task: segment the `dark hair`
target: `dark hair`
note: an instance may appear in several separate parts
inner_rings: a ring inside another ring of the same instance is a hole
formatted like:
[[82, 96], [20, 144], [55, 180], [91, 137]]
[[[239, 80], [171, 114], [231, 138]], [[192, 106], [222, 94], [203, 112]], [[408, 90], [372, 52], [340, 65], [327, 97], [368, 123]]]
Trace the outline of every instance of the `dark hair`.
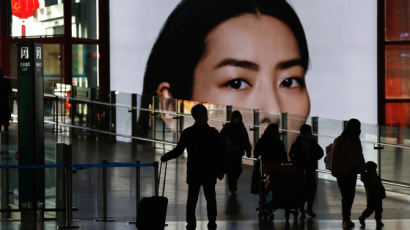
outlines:
[[359, 139], [360, 134], [361, 132], [360, 128], [361, 124], [359, 120], [353, 118], [349, 120], [343, 132], [342, 131], [342, 136], [346, 138], [353, 139]]
[[154, 95], [158, 85], [162, 82], [168, 82], [171, 86], [174, 98], [185, 99], [191, 99], [193, 85], [194, 71], [206, 48], [205, 40], [211, 30], [228, 19], [248, 13], [253, 14], [262, 14], [274, 17], [286, 24], [292, 31], [297, 41], [302, 61], [302, 65], [306, 72], [308, 68], [309, 58], [307, 43], [304, 31], [300, 21], [297, 15], [290, 5], [284, 0], [182, 0], [176, 7], [170, 15], [164, 25], [151, 51], [146, 67], [144, 78], [143, 95]]
[[196, 120], [195, 121], [199, 120], [199, 119], [207, 117], [207, 111], [206, 107], [201, 104], [198, 104], [194, 106], [191, 110], [192, 117]]
[[[262, 14], [274, 17], [278, 19], [287, 25], [293, 33], [298, 44], [304, 70], [307, 71], [309, 62], [309, 54], [305, 34], [301, 23], [297, 15], [291, 6], [284, 0], [182, 0], [176, 7], [167, 19], [152, 49], [148, 59], [144, 76], [143, 95], [156, 95], [157, 86], [162, 82], [168, 82], [171, 86], [173, 97], [180, 99], [191, 99], [195, 69], [206, 49], [206, 38], [211, 30], [226, 20], [248, 13], [253, 14]], [[147, 107], [151, 102], [151, 97], [143, 97], [141, 102], [143, 107]], [[139, 125], [147, 126], [148, 116], [144, 114], [140, 118]]]
[[376, 163], [372, 161], [369, 161], [365, 163], [365, 169], [368, 170], [375, 170], [377, 169], [377, 165]]
[[303, 124], [300, 129], [300, 134], [303, 135], [312, 135], [312, 130], [310, 125], [304, 124]]
[[262, 138], [279, 138], [280, 134], [279, 131], [279, 127], [277, 123], [272, 123], [268, 125], [268, 126], [262, 135]]
[[236, 118], [237, 118], [241, 121], [238, 123], [243, 124], [242, 117], [241, 113], [237, 110], [236, 110], [232, 112], [230, 120], [231, 122]]

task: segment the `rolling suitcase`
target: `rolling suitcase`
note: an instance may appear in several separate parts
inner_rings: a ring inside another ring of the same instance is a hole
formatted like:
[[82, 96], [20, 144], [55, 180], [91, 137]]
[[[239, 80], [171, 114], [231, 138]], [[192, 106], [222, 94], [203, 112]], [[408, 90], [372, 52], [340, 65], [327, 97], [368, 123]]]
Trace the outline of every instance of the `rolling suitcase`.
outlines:
[[[167, 165], [165, 162], [164, 178], [162, 196], [158, 196], [146, 197], [142, 198], [139, 205], [137, 216], [137, 226], [138, 230], [163, 230], [166, 225], [165, 223], [167, 210], [168, 200], [164, 195], [166, 175]], [[159, 178], [160, 179], [161, 172], [162, 166], [162, 162], [161, 162]]]
[[263, 173], [268, 176], [268, 190], [272, 192], [272, 199], [269, 205], [273, 210], [280, 209], [285, 209], [285, 218], [288, 222], [290, 213], [294, 213], [295, 219], [297, 219], [299, 209], [303, 207], [305, 198], [303, 193], [305, 184], [305, 177], [304, 170], [299, 169], [295, 167], [291, 164], [279, 164], [275, 163], [265, 162], [263, 165]]

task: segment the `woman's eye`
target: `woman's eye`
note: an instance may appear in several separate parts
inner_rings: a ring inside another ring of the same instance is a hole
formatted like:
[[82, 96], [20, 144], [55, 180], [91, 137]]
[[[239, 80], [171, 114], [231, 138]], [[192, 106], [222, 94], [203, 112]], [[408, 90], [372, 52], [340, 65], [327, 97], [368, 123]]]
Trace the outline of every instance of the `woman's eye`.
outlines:
[[280, 87], [290, 88], [303, 87], [305, 86], [305, 81], [303, 79], [295, 77], [291, 77], [284, 80], [280, 83]]
[[247, 81], [240, 79], [234, 79], [226, 83], [226, 86], [229, 86], [230, 88], [239, 90], [244, 89], [250, 86], [247, 82]]

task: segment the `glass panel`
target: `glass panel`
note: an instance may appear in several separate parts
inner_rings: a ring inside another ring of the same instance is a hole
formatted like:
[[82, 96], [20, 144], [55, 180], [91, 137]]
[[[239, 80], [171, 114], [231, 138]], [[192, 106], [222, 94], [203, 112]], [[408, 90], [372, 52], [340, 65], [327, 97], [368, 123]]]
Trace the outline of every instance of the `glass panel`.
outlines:
[[91, 127], [90, 112], [89, 114], [90, 103], [87, 101], [91, 100], [91, 89], [89, 88], [73, 86], [72, 91], [72, 95], [74, 99], [71, 102], [71, 111], [73, 114], [74, 119], [71, 124], [89, 127]]
[[388, 125], [404, 127], [410, 127], [410, 104], [409, 102], [405, 103], [401, 103], [395, 102], [393, 103], [386, 103], [385, 106], [386, 111], [386, 115], [385, 119], [386, 119], [385, 123]]
[[[132, 95], [128, 93], [120, 93], [116, 95], [116, 106], [117, 104], [116, 111], [116, 133], [131, 136], [131, 122], [132, 116], [131, 109], [129, 108], [131, 105], [132, 99]], [[126, 142], [130, 142], [131, 140], [132, 139], [120, 136], [117, 136], [117, 140]]]
[[209, 122], [210, 126], [214, 127], [220, 131], [222, 128], [227, 119], [227, 106], [223, 105], [209, 104], [207, 106], [208, 110]]
[[98, 45], [93, 45], [77, 44], [72, 46], [72, 75], [73, 73], [72, 82], [73, 86], [77, 86], [81, 87], [98, 89], [99, 85], [99, 49]]
[[[53, 91], [53, 95], [58, 96], [58, 100], [54, 97], [46, 97], [45, 95], [44, 102], [49, 101], [47, 103], [51, 104], [51, 110], [49, 116], [45, 117], [45, 121], [50, 121], [54, 122], [58, 121], [58, 124], [71, 124], [71, 111], [72, 101], [64, 97], [71, 97], [72, 87], [73, 86], [65, 84], [57, 83], [56, 84]], [[56, 129], [56, 131], [61, 131], [65, 130], [68, 131], [70, 127], [65, 126], [50, 124], [49, 122], [49, 127], [52, 127]], [[76, 103], [72, 104], [76, 107], [77, 105]], [[75, 109], [74, 112], [75, 114]]]
[[[56, 208], [56, 173], [57, 169], [53, 168], [48, 168], [50, 169], [45, 169], [45, 208]], [[53, 141], [49, 140], [45, 140], [44, 146], [45, 148], [44, 164], [56, 164], [56, 143]], [[46, 214], [55, 216], [55, 212], [49, 212]]]
[[56, 83], [61, 83], [61, 59], [62, 61], [61, 46], [58, 44], [43, 44], [44, 61], [44, 93], [51, 94], [53, 93], [53, 89], [55, 88]]
[[138, 94], [137, 101], [137, 106], [139, 110], [137, 112], [137, 121], [138, 119], [137, 128], [137, 135], [138, 137], [149, 138], [153, 138], [153, 133], [152, 129], [154, 121], [153, 116], [154, 113], [151, 111], [153, 107], [153, 96], [139, 95]]
[[385, 0], [386, 12], [386, 17], [385, 21], [386, 25], [385, 34], [387, 41], [410, 40], [410, 24], [408, 23], [410, 20], [410, 2], [407, 0]]
[[[99, 82], [99, 60], [98, 45], [93, 45], [77, 44], [72, 46], [72, 75], [73, 73], [72, 82], [73, 88], [72, 92], [74, 97], [83, 100], [93, 100], [97, 99]], [[96, 120], [93, 113], [89, 111], [95, 107], [89, 103], [72, 101], [72, 111], [75, 117], [74, 124], [84, 125], [91, 128], [95, 125]]]
[[98, 39], [98, 33], [99, 35], [98, 28], [98, 0], [72, 0], [72, 37], [79, 38]]
[[26, 1], [16, 0], [11, 0], [11, 9], [12, 13], [11, 18], [11, 36], [15, 37], [28, 36], [51, 36], [64, 34], [64, 19], [63, 17], [64, 13], [63, 0], [30, 0]]
[[375, 145], [378, 141], [378, 125], [364, 124], [362, 122], [361, 127], [361, 132], [360, 136], [362, 144], [363, 152], [364, 157], [365, 161], [372, 161], [378, 163], [378, 150], [374, 148], [376, 147]]
[[386, 90], [385, 94], [387, 99], [410, 99], [410, 45], [386, 45], [386, 68], [385, 72], [386, 80]]
[[388, 126], [381, 126], [380, 129], [380, 142], [392, 145], [392, 146], [384, 145], [380, 152], [380, 165], [381, 175], [382, 179], [389, 180], [396, 182], [410, 183], [410, 168], [408, 167], [410, 163], [410, 128], [403, 128]]
[[[0, 208], [4, 209], [11, 208], [19, 208], [19, 170], [13, 169], [0, 169], [0, 188], [1, 206]], [[18, 161], [16, 159], [16, 154], [18, 150], [18, 135], [17, 131], [18, 127], [11, 125], [8, 133], [0, 132], [0, 165], [18, 165]]]
[[[61, 83], [62, 79], [61, 78], [61, 69], [62, 65], [61, 60], [62, 56], [61, 51], [61, 44], [43, 44], [44, 60], [43, 58], [44, 66], [44, 73], [43, 71], [44, 79], [44, 94], [54, 94], [57, 89], [57, 85]], [[44, 96], [44, 119], [50, 121], [50, 120], [55, 121], [56, 106], [56, 102], [54, 97]], [[52, 124], [45, 123], [45, 126], [52, 126]]]
[[[333, 143], [335, 138], [341, 134], [343, 130], [343, 123], [342, 121], [323, 118], [319, 117], [318, 120], [318, 142], [325, 152], [326, 152], [326, 146]], [[322, 170], [326, 170], [325, 164], [324, 162], [324, 158], [322, 158], [319, 162], [318, 167]], [[326, 174], [320, 174], [321, 179], [322, 178], [329, 179], [334, 179], [334, 177], [330, 175]]]
[[410, 162], [410, 148], [401, 148], [390, 146], [386, 146], [380, 151], [380, 155], [381, 167], [380, 165], [381, 175], [382, 179], [398, 182], [410, 184], [410, 167], [408, 167]]

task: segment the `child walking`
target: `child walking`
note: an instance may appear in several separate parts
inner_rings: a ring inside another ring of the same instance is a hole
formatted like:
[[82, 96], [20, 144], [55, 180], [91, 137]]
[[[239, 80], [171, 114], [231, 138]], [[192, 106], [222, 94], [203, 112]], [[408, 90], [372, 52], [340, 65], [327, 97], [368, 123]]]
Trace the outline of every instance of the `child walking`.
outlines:
[[365, 226], [365, 219], [371, 215], [374, 210], [377, 227], [379, 228], [384, 226], [383, 222], [381, 221], [382, 217], [382, 199], [386, 198], [385, 188], [381, 182], [380, 176], [378, 175], [376, 170], [378, 165], [372, 161], [368, 161], [365, 165], [365, 172], [361, 176], [361, 180], [363, 181], [365, 188], [367, 200], [367, 207], [359, 218], [359, 221], [362, 226]]

